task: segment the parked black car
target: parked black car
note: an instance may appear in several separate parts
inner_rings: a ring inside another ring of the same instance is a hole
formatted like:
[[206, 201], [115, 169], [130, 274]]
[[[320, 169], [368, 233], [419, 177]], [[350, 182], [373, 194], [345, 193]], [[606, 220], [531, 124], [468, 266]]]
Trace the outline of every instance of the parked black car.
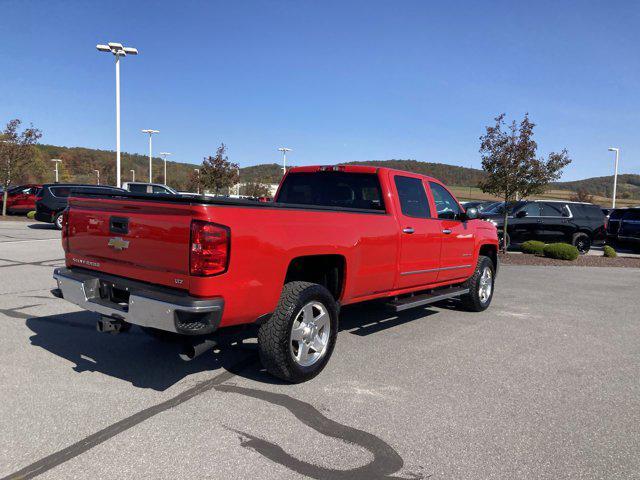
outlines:
[[[539, 240], [546, 243], [557, 242], [569, 243], [577, 247], [581, 254], [587, 253], [594, 241], [604, 241], [605, 231], [604, 223], [605, 216], [599, 206], [587, 203], [560, 201], [546, 201], [524, 201], [510, 202], [508, 206], [509, 213], [507, 231], [507, 244], [518, 244], [528, 240]], [[504, 202], [491, 210], [482, 212], [481, 217], [497, 225], [499, 235], [502, 239], [505, 207]]]
[[606, 234], [608, 243], [615, 244], [628, 244], [640, 248], [640, 208], [630, 208], [614, 209], [610, 214], [607, 224]]
[[62, 212], [67, 206], [68, 198], [72, 190], [77, 191], [98, 190], [102, 191], [109, 190], [117, 192], [124, 192], [124, 190], [113, 187], [81, 184], [61, 184], [45, 184], [38, 193], [36, 199], [36, 210], [35, 219], [42, 222], [54, 224], [57, 229], [62, 230]]

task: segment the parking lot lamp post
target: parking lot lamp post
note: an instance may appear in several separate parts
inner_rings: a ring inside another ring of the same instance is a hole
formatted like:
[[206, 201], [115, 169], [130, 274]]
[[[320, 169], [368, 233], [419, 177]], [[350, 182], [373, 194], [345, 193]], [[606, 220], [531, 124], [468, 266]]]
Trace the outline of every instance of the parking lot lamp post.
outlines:
[[615, 147], [609, 147], [607, 151], [611, 151], [615, 152], [615, 159], [614, 176], [613, 195], [612, 204], [612, 208], [615, 208], [616, 202], [617, 180], [618, 173], [619, 153], [619, 148]]
[[96, 169], [94, 169], [94, 171], [97, 175], [97, 185], [100, 185], [100, 171]]
[[149, 135], [149, 183], [153, 183], [152, 176], [152, 135], [160, 132], [157, 130], [150, 129], [146, 129], [141, 132], [146, 133]]
[[135, 171], [136, 170], [132, 169], [130, 171], [132, 175], [132, 182], [135, 182]]
[[160, 155], [163, 158], [164, 162], [164, 184], [167, 185], [167, 156], [169, 156], [172, 154], [169, 152], [161, 152]]
[[200, 169], [195, 168], [194, 171], [196, 172], [197, 184], [197, 194], [200, 194]]
[[106, 45], [99, 44], [96, 48], [100, 51], [114, 54], [116, 61], [116, 142], [116, 186], [121, 187], [121, 163], [120, 140], [120, 58], [129, 55], [137, 55], [138, 51], [136, 48], [126, 47], [119, 43], [115, 43], [111, 42]]
[[278, 147], [278, 151], [281, 151], [283, 155], [283, 174], [286, 174], [286, 156], [287, 152], [292, 151], [292, 149], [284, 147], [280, 147], [279, 149]]
[[53, 161], [55, 165], [55, 183], [59, 183], [59, 177], [58, 168], [58, 164], [62, 162], [62, 160], [60, 159], [51, 159], [52, 163]]

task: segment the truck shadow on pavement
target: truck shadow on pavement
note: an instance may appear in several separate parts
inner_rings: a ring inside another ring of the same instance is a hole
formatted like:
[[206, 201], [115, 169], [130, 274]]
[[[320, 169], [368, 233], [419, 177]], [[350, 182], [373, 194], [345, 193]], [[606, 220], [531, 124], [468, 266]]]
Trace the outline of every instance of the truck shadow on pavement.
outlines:
[[[187, 364], [177, 359], [178, 345], [161, 343], [145, 335], [134, 327], [128, 333], [115, 336], [98, 333], [94, 327], [96, 316], [88, 312], [74, 312], [60, 315], [26, 318], [26, 325], [36, 334], [29, 338], [32, 344], [75, 363], [74, 371], [80, 372], [98, 372], [130, 382], [134, 386], [162, 391], [190, 374], [218, 369], [224, 370], [211, 378], [200, 382], [170, 399], [132, 415], [64, 449], [38, 461], [7, 478], [30, 478], [65, 462], [147, 419], [209, 390], [248, 397], [285, 409], [300, 422], [322, 435], [359, 446], [371, 453], [373, 458], [367, 463], [359, 467], [343, 470], [324, 467], [295, 458], [277, 444], [248, 432], [227, 428], [238, 434], [241, 447], [253, 450], [269, 460], [310, 478], [334, 480], [415, 479], [425, 478], [423, 474], [404, 470], [405, 476], [395, 476], [405, 468], [403, 459], [393, 447], [374, 434], [339, 423], [327, 417], [313, 405], [286, 394], [239, 386], [229, 382], [235, 375], [273, 384], [273, 378], [260, 370], [255, 345], [237, 345], [222, 350], [214, 355], [204, 355]], [[343, 324], [345, 329], [358, 328], [357, 321], [352, 315], [360, 316], [364, 313], [360, 308], [351, 313], [347, 310]], [[409, 319], [423, 318], [426, 313], [422, 311], [419, 318], [415, 313]], [[373, 319], [367, 316], [367, 323]]]
[[[35, 333], [30, 338], [31, 344], [75, 363], [73, 369], [77, 372], [97, 372], [129, 382], [136, 387], [164, 391], [187, 376], [200, 372], [226, 369], [237, 375], [263, 383], [283, 384], [260, 368], [255, 344], [236, 344], [230, 347], [224, 347], [212, 354], [207, 353], [189, 362], [183, 362], [177, 357], [182, 348], [180, 344], [162, 342], [148, 336], [133, 326], [129, 332], [113, 335], [97, 332], [94, 326], [98, 317], [90, 312], [82, 311], [55, 315], [39, 317], [17, 312], [14, 316], [26, 319], [26, 325]], [[378, 304], [364, 304], [345, 308], [341, 313], [339, 330], [360, 336], [372, 335], [435, 314], [436, 310], [420, 308], [397, 314], [386, 313]], [[240, 357], [255, 356], [256, 367], [237, 371], [234, 367]]]

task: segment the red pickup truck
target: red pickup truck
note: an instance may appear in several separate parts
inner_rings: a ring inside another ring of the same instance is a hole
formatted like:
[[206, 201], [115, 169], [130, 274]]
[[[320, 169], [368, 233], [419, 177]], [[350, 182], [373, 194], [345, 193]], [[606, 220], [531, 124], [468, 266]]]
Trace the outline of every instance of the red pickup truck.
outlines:
[[266, 203], [217, 197], [93, 192], [72, 193], [65, 215], [62, 239], [67, 264], [53, 273], [59, 284], [53, 294], [103, 316], [97, 327], [103, 331], [120, 331], [135, 323], [149, 333], [193, 336], [191, 356], [197, 355], [229, 327], [256, 325], [261, 362], [271, 374], [291, 382], [300, 382], [316, 376], [328, 362], [337, 340], [339, 306], [376, 299], [386, 299], [386, 307], [396, 312], [458, 296], [466, 308], [479, 312], [490, 306], [498, 263], [498, 241], [496, 229], [491, 223], [477, 219], [477, 210], [464, 210], [445, 186], [436, 179], [402, 171], [366, 166], [315, 166], [291, 168], [283, 179], [273, 202]]

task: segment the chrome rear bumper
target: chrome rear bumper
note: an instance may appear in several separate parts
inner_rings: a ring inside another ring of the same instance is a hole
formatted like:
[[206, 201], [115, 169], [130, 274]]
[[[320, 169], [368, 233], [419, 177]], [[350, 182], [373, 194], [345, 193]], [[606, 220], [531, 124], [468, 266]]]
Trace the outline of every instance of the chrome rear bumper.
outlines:
[[192, 297], [184, 293], [142, 282], [128, 280], [124, 278], [83, 269], [57, 268], [52, 276], [58, 281], [58, 291], [55, 295], [79, 306], [86, 310], [141, 326], [154, 328], [182, 334], [193, 335], [208, 334], [216, 330], [219, 325], [224, 307], [224, 302], [222, 298], [203, 299]]

